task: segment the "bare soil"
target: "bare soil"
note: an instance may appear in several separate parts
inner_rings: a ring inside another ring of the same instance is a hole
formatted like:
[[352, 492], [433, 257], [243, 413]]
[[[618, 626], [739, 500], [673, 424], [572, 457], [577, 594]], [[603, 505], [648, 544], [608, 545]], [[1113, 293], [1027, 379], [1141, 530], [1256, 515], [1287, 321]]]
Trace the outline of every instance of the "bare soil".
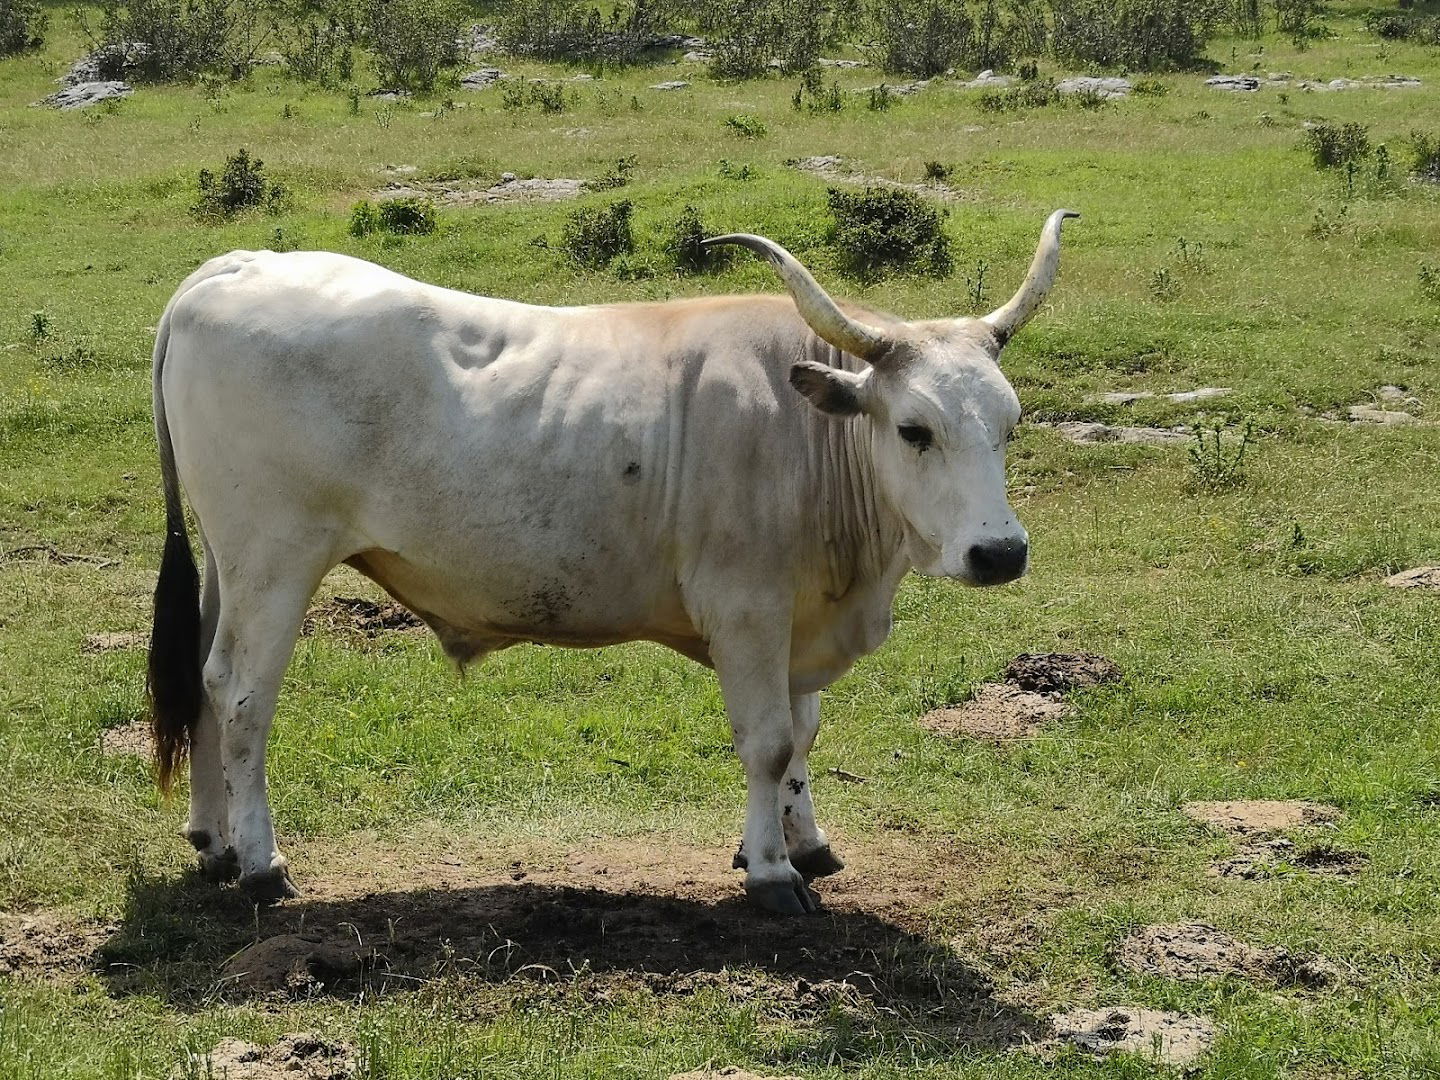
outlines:
[[759, 1074], [747, 1071], [735, 1066], [707, 1067], [692, 1071], [672, 1075], [668, 1080], [801, 1080], [793, 1075], [781, 1076]]
[[361, 597], [336, 596], [311, 607], [303, 624], [302, 633], [308, 635], [325, 632], [354, 634], [369, 640], [391, 632], [425, 629], [425, 624], [409, 610], [392, 601], [376, 601]]
[[1388, 586], [1399, 588], [1416, 588], [1440, 591], [1440, 566], [1423, 566], [1399, 572], [1386, 578], [1384, 583]]
[[93, 633], [86, 636], [82, 644], [82, 653], [102, 653], [127, 649], [148, 647], [149, 635], [146, 631], [131, 630], [129, 631], [108, 631]]
[[1322, 960], [1297, 958], [1281, 947], [1257, 947], [1241, 941], [1212, 926], [1200, 922], [1146, 927], [1130, 935], [1118, 945], [1115, 959], [1120, 966], [1140, 974], [1185, 980], [1206, 980], [1233, 976], [1280, 985], [1325, 986], [1337, 976], [1334, 968]]
[[1340, 819], [1340, 811], [1334, 807], [1304, 800], [1242, 800], [1238, 801], [1202, 801], [1186, 803], [1181, 807], [1182, 813], [1199, 823], [1237, 835], [1246, 835], [1281, 831], [1306, 826], [1329, 825]]
[[354, 1047], [348, 1044], [325, 1039], [313, 1033], [293, 1033], [282, 1036], [274, 1045], [266, 1047], [232, 1038], [222, 1039], [212, 1051], [176, 1069], [173, 1075], [174, 1080], [189, 1076], [215, 1077], [227, 1080], [348, 1080], [358, 1069], [358, 1056]]
[[1050, 1017], [1052, 1031], [1051, 1036], [1037, 1047], [1043, 1052], [1065, 1046], [1073, 1046], [1098, 1058], [1121, 1052], [1151, 1057], [1160, 1063], [1173, 1066], [1187, 1066], [1198, 1060], [1214, 1042], [1215, 1028], [1207, 1019], [1170, 1012], [1125, 1006], [1097, 1009], [1079, 1009]]
[[920, 725], [935, 733], [947, 737], [964, 736], [1000, 743], [1034, 736], [1047, 721], [1066, 718], [1074, 711], [1070, 705], [1051, 697], [1004, 684], [983, 684], [972, 699], [959, 706], [933, 710], [920, 718]]
[[49, 980], [84, 970], [97, 950], [118, 928], [114, 925], [75, 922], [53, 913], [42, 912], [28, 915], [0, 914], [0, 974], [24, 976]]
[[1011, 661], [1002, 674], [1005, 681], [1023, 690], [1039, 694], [1058, 694], [1120, 680], [1122, 674], [1120, 668], [1107, 658], [1094, 653], [1078, 652], [1074, 653], [1022, 654]]
[[103, 730], [99, 736], [100, 753], [107, 756], [136, 756], [146, 758], [151, 757], [153, 750], [153, 740], [149, 723], [143, 719], [137, 719], [129, 723]]
[[1251, 880], [1280, 876], [1288, 872], [1303, 871], [1334, 876], [1350, 876], [1362, 870], [1369, 863], [1369, 856], [1363, 852], [1342, 850], [1323, 846], [1304, 851], [1298, 850], [1293, 841], [1283, 837], [1273, 837], [1256, 841], [1238, 850], [1235, 855], [1219, 860], [1211, 866], [1211, 872], [1218, 876]]

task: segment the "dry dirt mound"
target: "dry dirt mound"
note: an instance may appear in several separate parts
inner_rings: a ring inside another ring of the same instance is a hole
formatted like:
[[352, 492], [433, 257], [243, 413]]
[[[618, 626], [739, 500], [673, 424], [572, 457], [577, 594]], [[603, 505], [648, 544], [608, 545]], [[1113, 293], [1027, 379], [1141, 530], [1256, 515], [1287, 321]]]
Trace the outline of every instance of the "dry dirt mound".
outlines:
[[103, 756], [129, 756], [150, 757], [153, 749], [153, 740], [149, 723], [141, 718], [129, 723], [101, 731], [99, 737], [99, 748]]
[[1116, 681], [1121, 678], [1121, 669], [1110, 660], [1098, 654], [1079, 652], [1078, 653], [1020, 654], [1003, 671], [1005, 681], [1023, 690], [1039, 694], [1056, 694]]
[[222, 988], [243, 990], [258, 993], [283, 992], [291, 996], [301, 997], [360, 975], [376, 962], [375, 951], [357, 945], [354, 938], [327, 941], [312, 935], [282, 934], [264, 939], [236, 953], [222, 968], [219, 980]]
[[1399, 588], [1415, 588], [1428, 589], [1440, 591], [1440, 566], [1425, 566], [1402, 571], [1386, 578], [1384, 582], [1387, 586]]
[[1186, 980], [1218, 979], [1230, 975], [1283, 985], [1323, 986], [1333, 981], [1336, 972], [1323, 961], [1299, 959], [1281, 947], [1257, 947], [1241, 941], [1203, 922], [1152, 926], [1136, 931], [1121, 942], [1116, 951], [1116, 961], [1122, 966], [1137, 973]]
[[265, 1047], [231, 1038], [222, 1040], [212, 1051], [177, 1068], [172, 1075], [175, 1080], [190, 1076], [213, 1077], [228, 1080], [348, 1080], [358, 1069], [358, 1056], [354, 1047], [309, 1033], [295, 1033], [282, 1036], [274, 1046]]
[[1184, 1067], [1198, 1060], [1213, 1044], [1215, 1033], [1214, 1025], [1204, 1018], [1141, 1008], [1113, 1007], [1093, 1010], [1079, 1009], [1051, 1016], [1052, 1036], [1037, 1046], [1041, 1052], [1071, 1045], [1097, 1057], [1123, 1052], [1150, 1057], [1163, 1064]]
[[388, 632], [424, 629], [424, 623], [409, 610], [394, 602], [378, 602], [360, 597], [337, 596], [312, 607], [306, 616], [302, 633], [309, 635], [324, 631], [357, 634], [370, 640]]
[[744, 1070], [736, 1066], [728, 1066], [713, 1068], [707, 1066], [698, 1070], [672, 1075], [668, 1080], [801, 1080], [794, 1076], [775, 1076], [758, 1074]]
[[962, 735], [990, 741], [1001, 742], [1033, 736], [1045, 722], [1066, 717], [1073, 711], [1070, 705], [1047, 696], [1004, 684], [983, 684], [971, 700], [959, 706], [933, 710], [920, 719], [920, 724], [932, 732], [947, 737]]
[[1368, 864], [1369, 856], [1362, 852], [1342, 850], [1324, 846], [1305, 851], [1298, 851], [1293, 841], [1281, 836], [1257, 841], [1239, 850], [1235, 855], [1218, 860], [1211, 866], [1211, 873], [1225, 877], [1252, 880], [1274, 877], [1298, 871], [1304, 871], [1333, 876], [1350, 876], [1360, 871]]
[[50, 978], [83, 970], [92, 966], [95, 953], [117, 927], [100, 924], [73, 923], [49, 912], [30, 915], [0, 915], [0, 974], [43, 978]]
[[1181, 808], [1182, 812], [1196, 822], [1239, 835], [1281, 831], [1300, 827], [1331, 824], [1339, 819], [1340, 811], [1335, 807], [1302, 800], [1241, 800], [1237, 801], [1201, 801], [1185, 803]]
[[132, 630], [130, 631], [109, 631], [93, 633], [86, 636], [82, 644], [82, 653], [100, 653], [135, 648], [142, 648], [148, 646], [149, 636], [148, 632]]

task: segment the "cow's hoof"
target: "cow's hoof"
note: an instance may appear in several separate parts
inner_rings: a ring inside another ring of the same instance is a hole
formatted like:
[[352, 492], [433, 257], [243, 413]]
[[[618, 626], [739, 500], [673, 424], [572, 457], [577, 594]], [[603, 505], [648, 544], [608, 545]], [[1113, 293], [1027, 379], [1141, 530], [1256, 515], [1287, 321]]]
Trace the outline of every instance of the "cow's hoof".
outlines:
[[739, 870], [744, 870], [748, 869], [748, 859], [744, 853], [743, 841], [732, 858], [732, 869]]
[[254, 903], [267, 904], [298, 897], [301, 895], [289, 877], [288, 871], [283, 865], [263, 872], [243, 876], [237, 886], [245, 896]]
[[240, 876], [240, 869], [236, 852], [232, 847], [227, 847], [217, 854], [201, 850], [199, 854], [199, 868], [201, 873], [207, 880], [218, 883], [230, 882]]
[[820, 898], [803, 883], [775, 882], [767, 882], [746, 886], [747, 898], [762, 909], [778, 914], [789, 916], [812, 914], [820, 908]]
[[845, 863], [832, 850], [828, 844], [805, 854], [789, 856], [792, 866], [808, 881], [838, 873], [845, 868]]

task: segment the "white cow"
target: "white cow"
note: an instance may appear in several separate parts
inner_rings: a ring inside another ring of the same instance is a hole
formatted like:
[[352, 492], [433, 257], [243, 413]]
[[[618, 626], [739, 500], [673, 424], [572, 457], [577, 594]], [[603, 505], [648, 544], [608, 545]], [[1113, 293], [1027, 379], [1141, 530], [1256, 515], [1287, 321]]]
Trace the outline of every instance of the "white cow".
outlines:
[[[716, 670], [749, 789], [741, 855], [751, 899], [787, 914], [815, 910], [808, 880], [843, 868], [815, 820], [806, 763], [819, 721], [819, 692], [887, 638], [897, 584], [909, 569], [983, 585], [1011, 581], [1027, 569], [1027, 536], [1007, 503], [1003, 460], [1020, 404], [996, 363], [1002, 345], [1038, 308], [1055, 279], [1061, 222], [1073, 213], [1051, 215], [1023, 287], [990, 316], [909, 322], [836, 304], [784, 248], [751, 234], [714, 238], [759, 252], [775, 266], [793, 297], [741, 296], [567, 308], [538, 307], [427, 286], [370, 263], [331, 253], [236, 252], [210, 260], [182, 284], [161, 319], [154, 356], [154, 402], [168, 520], [149, 659], [149, 688], [162, 786], [189, 752], [192, 778], [187, 834], [206, 873], [264, 899], [294, 894], [269, 810], [264, 758], [279, 687], [311, 595], [332, 566], [349, 563], [427, 621], [451, 657], [464, 663], [522, 641], [584, 648], [641, 639], [660, 642]], [[206, 562], [202, 592], [181, 509], [182, 484], [200, 526]]]

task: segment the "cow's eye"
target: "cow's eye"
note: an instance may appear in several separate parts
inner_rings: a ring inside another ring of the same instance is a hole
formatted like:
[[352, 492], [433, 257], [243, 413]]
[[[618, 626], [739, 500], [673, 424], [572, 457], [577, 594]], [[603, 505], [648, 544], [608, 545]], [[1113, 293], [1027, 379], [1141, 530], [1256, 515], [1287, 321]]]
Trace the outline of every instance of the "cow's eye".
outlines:
[[933, 442], [933, 435], [930, 429], [922, 425], [908, 424], [898, 426], [898, 433], [902, 439], [913, 447], [922, 451], [929, 448]]

